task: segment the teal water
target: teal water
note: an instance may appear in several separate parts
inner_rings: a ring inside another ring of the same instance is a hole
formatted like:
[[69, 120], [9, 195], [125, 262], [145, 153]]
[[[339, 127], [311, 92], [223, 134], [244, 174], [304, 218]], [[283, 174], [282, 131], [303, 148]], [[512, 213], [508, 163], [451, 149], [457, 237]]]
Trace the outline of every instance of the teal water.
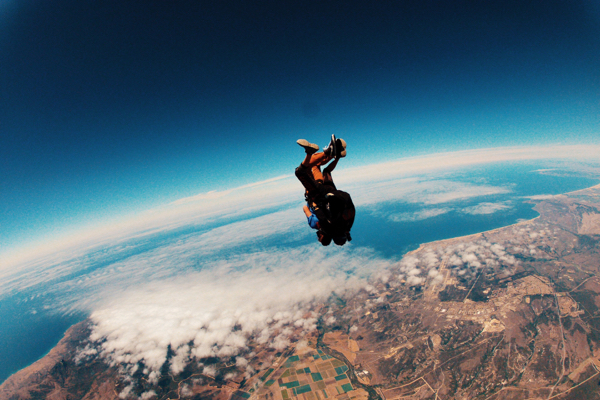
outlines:
[[[574, 176], [559, 176], [543, 175], [532, 171], [543, 166], [530, 164], [498, 166], [460, 171], [443, 178], [478, 184], [485, 184], [510, 188], [510, 193], [481, 197], [435, 205], [398, 202], [377, 205], [377, 212], [368, 207], [358, 207], [356, 221], [352, 231], [353, 245], [372, 248], [384, 257], [399, 258], [406, 252], [416, 248], [422, 243], [471, 234], [513, 224], [522, 219], [530, 219], [539, 215], [533, 209], [534, 205], [524, 196], [564, 193], [596, 185], [598, 180]], [[0, 300], [0, 383], [11, 374], [31, 364], [46, 354], [62, 337], [69, 326], [86, 318], [84, 314], [63, 315], [45, 310], [43, 306], [59, 300], [42, 296], [46, 288], [59, 282], [49, 282], [45, 288], [35, 288], [26, 293], [21, 293]], [[128, 243], [127, 250], [102, 249], [79, 260], [84, 267], [76, 274], [62, 279], [67, 280], [105, 268], [116, 262], [178, 240], [186, 235], [201, 233], [216, 226], [204, 226], [200, 228], [188, 228], [164, 233]], [[227, 250], [239, 253], [260, 247], [264, 248], [288, 246], [293, 247], [311, 243], [317, 245], [314, 234], [306, 224], [307, 234], [298, 238], [275, 236], [267, 239], [260, 243]], [[421, 211], [441, 207], [447, 209], [447, 213], [417, 221], [394, 222], [389, 216], [397, 214], [410, 215]], [[482, 202], [511, 204], [509, 208], [492, 214], [476, 215], [465, 214], [462, 210]], [[247, 215], [243, 219], [258, 215]]]
[[39, 301], [33, 300], [24, 301], [24, 296], [20, 295], [0, 301], [0, 361], [0, 382], [4, 381], [13, 373], [33, 363], [49, 352], [63, 336], [67, 329], [74, 324], [83, 320], [86, 316], [80, 314], [66, 315], [44, 312]]
[[[517, 205], [514, 209], [504, 212], [500, 212], [489, 215], [466, 215], [456, 211], [451, 211], [445, 214], [419, 221], [409, 222], [392, 222], [384, 218], [364, 215], [357, 219], [353, 231], [354, 244], [373, 248], [387, 257], [395, 257], [415, 249], [423, 243], [467, 235], [489, 230], [513, 224], [520, 219], [529, 219], [534, 218], [539, 214], [532, 209], [533, 205], [523, 203]], [[410, 212], [411, 207], [402, 207], [403, 212]], [[378, 229], [371, 229], [375, 225]]]
[[[452, 180], [505, 187], [510, 189], [510, 193], [479, 197], [466, 200], [433, 205], [413, 204], [398, 202], [391, 202], [382, 208], [386, 211], [383, 216], [364, 208], [359, 208], [352, 232], [355, 245], [372, 247], [387, 257], [396, 257], [417, 248], [422, 243], [452, 238], [490, 230], [516, 223], [520, 220], [536, 218], [539, 214], [532, 208], [536, 205], [529, 200], [528, 196], [561, 194], [597, 185], [599, 180], [583, 177], [546, 175], [535, 172], [541, 165], [524, 164], [526, 165], [498, 166], [461, 171], [460, 175], [453, 175]], [[401, 213], [408, 214], [424, 210], [449, 207], [449, 212], [419, 221], [393, 222], [384, 215]], [[510, 208], [490, 214], [474, 215], [461, 212], [466, 208], [482, 203], [510, 203]]]

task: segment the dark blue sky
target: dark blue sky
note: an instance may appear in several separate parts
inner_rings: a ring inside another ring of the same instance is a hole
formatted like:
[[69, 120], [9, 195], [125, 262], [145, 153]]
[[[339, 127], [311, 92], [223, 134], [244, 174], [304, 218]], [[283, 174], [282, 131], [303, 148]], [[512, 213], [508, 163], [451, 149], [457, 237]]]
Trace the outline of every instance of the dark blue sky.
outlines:
[[290, 173], [302, 156], [294, 142], [300, 136], [324, 145], [331, 132], [345, 138], [350, 146], [346, 166], [440, 151], [511, 145], [596, 143], [600, 127], [600, 7], [593, 1], [459, 1], [171, 1], [7, 0], [0, 7], [0, 243], [10, 247], [87, 222], [92, 223], [212, 189], [219, 189]]

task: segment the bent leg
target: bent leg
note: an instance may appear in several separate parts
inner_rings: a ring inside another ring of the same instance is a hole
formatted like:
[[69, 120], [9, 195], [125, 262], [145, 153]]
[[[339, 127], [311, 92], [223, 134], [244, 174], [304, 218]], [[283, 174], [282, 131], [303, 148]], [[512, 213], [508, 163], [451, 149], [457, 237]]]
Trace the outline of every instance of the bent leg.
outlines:
[[325, 154], [325, 153], [321, 152], [320, 153], [316, 153], [311, 155], [307, 155], [305, 159], [302, 163], [303, 166], [311, 168], [315, 166], [319, 166], [323, 165], [327, 163], [331, 160], [332, 157]]
[[339, 160], [339, 158], [335, 158], [325, 169], [323, 173], [326, 175], [331, 175], [331, 173], [335, 168], [336, 167]]
[[323, 173], [324, 180], [324, 184], [328, 185], [334, 188], [335, 189], [337, 189], [333, 181], [333, 179], [331, 174], [329, 171], [325, 170]]
[[315, 181], [319, 181], [323, 182], [324, 181], [324, 177], [322, 173], [321, 172], [320, 166], [316, 165], [312, 167], [311, 172], [313, 177]]
[[302, 164], [296, 168], [295, 173], [296, 176], [308, 192], [309, 194], [313, 194], [318, 192], [317, 182], [314, 179], [310, 169]]

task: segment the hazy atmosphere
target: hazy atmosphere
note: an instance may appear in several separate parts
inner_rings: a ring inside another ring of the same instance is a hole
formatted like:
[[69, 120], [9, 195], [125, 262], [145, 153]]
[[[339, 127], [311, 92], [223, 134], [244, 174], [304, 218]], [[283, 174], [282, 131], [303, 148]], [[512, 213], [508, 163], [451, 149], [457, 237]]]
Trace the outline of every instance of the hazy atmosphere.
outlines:
[[508, 1], [498, 2], [436, 1], [352, 2], [132, 1], [5, 1], [0, 8], [0, 103], [1, 243], [5, 250], [85, 225], [127, 214], [202, 192], [237, 186], [290, 173], [300, 160], [294, 141], [302, 136], [323, 146], [332, 132], [346, 139], [353, 153], [341, 167], [449, 150], [521, 145], [592, 143], [597, 138], [600, 110], [600, 8], [595, 1]]
[[[600, 171], [600, 7], [596, 1], [420, 1], [342, 2], [148, 1], [0, 0], [0, 360], [0, 382], [49, 353], [72, 324], [88, 320], [89, 333], [69, 359], [77, 367], [100, 360], [115, 371], [114, 396], [145, 399], [169, 394], [156, 386], [170, 375], [177, 390], [176, 377], [197, 367], [209, 379], [238, 382], [240, 391], [283, 352], [307, 345], [306, 336], [364, 314], [367, 308], [335, 309], [364, 295], [377, 304], [431, 291], [433, 302], [448, 282], [473, 285], [487, 271], [501, 280], [522, 273], [528, 261], [574, 250], [579, 237], [595, 234], [593, 210], [587, 203], [580, 213], [588, 218], [580, 236], [540, 219], [539, 203], [598, 184]], [[337, 186], [351, 193], [357, 212], [350, 243], [325, 248], [319, 244], [302, 211], [304, 189], [293, 174], [305, 153], [295, 142], [301, 137], [324, 147], [333, 133], [347, 142], [347, 155], [333, 172]], [[506, 232], [422, 250], [419, 245], [508, 227]], [[365, 327], [358, 319], [344, 328], [347, 335]], [[220, 362], [236, 370], [225, 374], [216, 369]]]

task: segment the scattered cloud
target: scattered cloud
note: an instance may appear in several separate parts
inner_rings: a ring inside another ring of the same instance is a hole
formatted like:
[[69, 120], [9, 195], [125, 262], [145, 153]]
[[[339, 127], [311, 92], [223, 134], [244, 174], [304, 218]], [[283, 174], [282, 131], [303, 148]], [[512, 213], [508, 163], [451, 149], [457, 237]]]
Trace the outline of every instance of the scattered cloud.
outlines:
[[[148, 379], [155, 380], [160, 377], [160, 368], [166, 360], [168, 346], [176, 353], [170, 363], [170, 373], [179, 374], [190, 360], [208, 357], [237, 357], [236, 364], [242, 366], [247, 365], [246, 355], [250, 341], [265, 344], [280, 350], [286, 347], [299, 332], [308, 332], [316, 328], [316, 316], [310, 312], [314, 302], [322, 302], [334, 291], [339, 295], [364, 287], [368, 276], [374, 271], [388, 268], [393, 264], [364, 249], [344, 250], [308, 247], [243, 254], [218, 261], [212, 268], [154, 281], [133, 287], [105, 287], [102, 293], [103, 301], [97, 301], [90, 318], [93, 323], [91, 339], [96, 344], [99, 354], [113, 364], [123, 366], [131, 373], [140, 361], [145, 365]], [[88, 348], [81, 351], [94, 355], [93, 351]]]
[[492, 214], [502, 210], [506, 210], [512, 208], [512, 202], [508, 201], [503, 202], [494, 203], [488, 202], [483, 202], [473, 206], [467, 207], [462, 209], [461, 212], [468, 214], [475, 215], [479, 215]]
[[[267, 343], [278, 349], [289, 345], [298, 334], [314, 329], [316, 321], [311, 308], [335, 291], [341, 293], [368, 287], [367, 276], [377, 276], [383, 280], [403, 280], [410, 287], [443, 280], [438, 266], [445, 261], [451, 274], [468, 277], [484, 266], [493, 266], [509, 272], [519, 262], [514, 256], [515, 248], [534, 256], [541, 251], [530, 243], [551, 234], [525, 230], [517, 233], [520, 241], [512, 246], [480, 240], [467, 245], [454, 245], [404, 257], [398, 264], [350, 244], [341, 249], [310, 246], [294, 248], [265, 243], [311, 233], [299, 208], [302, 203], [302, 188], [293, 176], [285, 176], [221, 192], [210, 192], [181, 200], [121, 222], [85, 232], [77, 237], [47, 244], [24, 257], [4, 259], [0, 271], [0, 296], [37, 286], [59, 295], [61, 312], [90, 311], [93, 324], [93, 343], [81, 351], [79, 358], [100, 356], [131, 373], [141, 361], [149, 380], [158, 380], [169, 347], [175, 352], [170, 362], [170, 373], [180, 373], [187, 363], [212, 355], [235, 358], [236, 366], [249, 369], [247, 350], [252, 342]], [[336, 183], [353, 194], [357, 207], [391, 201], [402, 201], [431, 207], [414, 213], [399, 213], [387, 215], [393, 221], [417, 221], [452, 211], [449, 202], [511, 192], [509, 188], [437, 178], [432, 173], [479, 163], [532, 158], [532, 154], [561, 157], [582, 148], [544, 148], [539, 154], [529, 148], [498, 149], [452, 153], [336, 172]], [[511, 203], [483, 203], [463, 209], [465, 213], [486, 214], [509, 208]], [[177, 229], [190, 226], [198, 228], [191, 233], [166, 236]], [[250, 218], [249, 214], [267, 211], [267, 215]], [[216, 374], [206, 365], [204, 374]], [[397, 276], [391, 274], [392, 267], [398, 267]]]
[[[553, 252], [555, 248], [569, 246], [569, 244], [558, 238], [556, 230], [547, 225], [541, 227], [528, 224], [519, 224], [510, 227], [510, 236], [501, 243], [495, 243], [483, 238], [459, 243], [445, 242], [437, 242], [431, 243], [422, 248], [406, 254], [394, 268], [396, 276], [380, 273], [372, 278], [394, 285], [405, 284], [410, 286], [425, 285], [434, 285], [440, 283], [447, 277], [456, 277], [462, 279], [474, 279], [483, 267], [494, 269], [499, 276], [510, 276], [520, 264], [523, 257], [546, 257], [545, 252]], [[442, 264], [445, 268], [442, 274], [441, 270]]]
[[[240, 246], [259, 245], [271, 238], [280, 237], [283, 242], [289, 237], [294, 238], [302, 237], [311, 233], [306, 227], [302, 213], [297, 209], [290, 209], [224, 225], [207, 231], [202, 231], [181, 236], [174, 241], [162, 240], [152, 237], [146, 240], [131, 241], [126, 244], [117, 243], [92, 251], [76, 253], [69, 257], [63, 256], [39, 260], [28, 268], [5, 279], [0, 281], [0, 297], [9, 293], [45, 284], [45, 282], [67, 280], [57, 285], [54, 290], [65, 293], [85, 289], [91, 294], [115, 279], [114, 285], [131, 281], [126, 277], [133, 277], [142, 281], [149, 279], [167, 277], [190, 268], [203, 266], [205, 262], [214, 259], [215, 255], [225, 249], [231, 251]], [[97, 264], [109, 265], [97, 271]], [[94, 301], [93, 295], [86, 298], [90, 303]], [[70, 279], [74, 274], [78, 279]]]
[[453, 209], [450, 208], [435, 208], [431, 209], [426, 209], [411, 213], [407, 212], [390, 214], [388, 217], [391, 221], [396, 222], [411, 222], [423, 220], [430, 218], [447, 213]]
[[419, 221], [456, 211], [473, 215], [486, 215], [509, 209], [513, 207], [513, 201], [503, 201], [494, 203], [490, 202], [483, 202], [476, 205], [462, 208], [449, 206], [433, 208], [426, 208], [421, 210], [410, 212], [405, 212], [386, 214], [376, 211], [372, 213], [375, 215], [387, 217], [391, 222], [410, 222]]
[[[483, 266], [497, 269], [500, 274], [510, 274], [520, 262], [514, 255], [507, 252], [505, 246], [497, 243], [492, 243], [483, 238], [469, 243], [447, 244], [436, 247], [429, 247], [425, 250], [420, 250], [406, 254], [398, 264], [396, 280], [411, 286], [439, 284], [449, 275], [459, 277], [474, 277]], [[443, 264], [447, 267], [441, 274], [440, 269]]]
[[524, 197], [533, 200], [544, 200], [551, 199], [557, 196], [554, 195], [533, 195], [535, 196], [530, 196]]
[[478, 197], [510, 193], [511, 189], [489, 185], [479, 185], [468, 182], [456, 181], [448, 179], [436, 179], [432, 177], [411, 177], [369, 184], [368, 190], [360, 189], [353, 192], [353, 201], [360, 206], [373, 205], [379, 203], [397, 201], [415, 204], [435, 205]]

